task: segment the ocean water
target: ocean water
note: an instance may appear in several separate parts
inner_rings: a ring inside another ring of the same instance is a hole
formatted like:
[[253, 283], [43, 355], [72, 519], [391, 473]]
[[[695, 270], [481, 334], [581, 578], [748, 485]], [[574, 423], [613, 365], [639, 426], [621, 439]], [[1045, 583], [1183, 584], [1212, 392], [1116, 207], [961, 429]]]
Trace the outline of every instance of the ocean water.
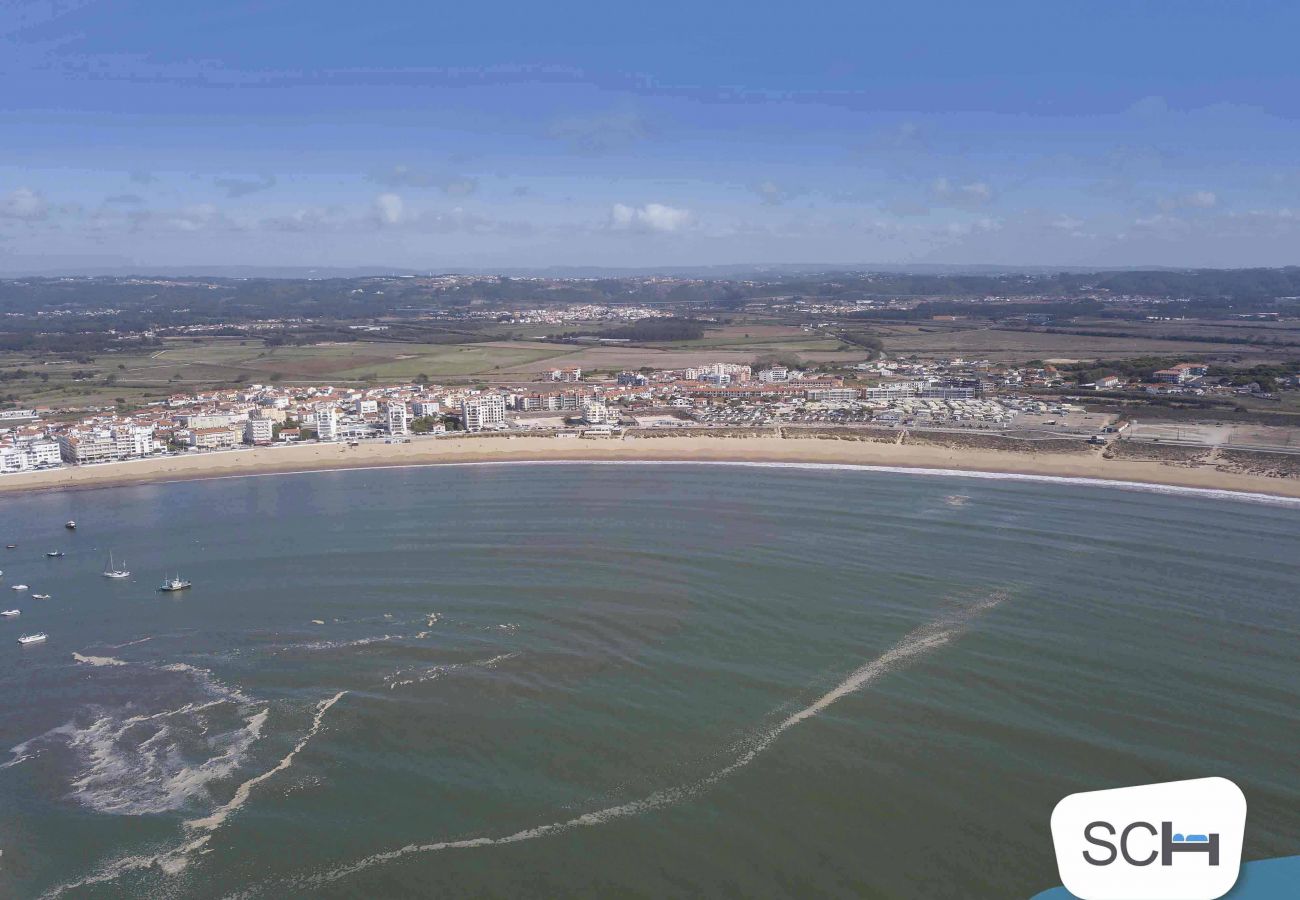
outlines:
[[[1069, 792], [1210, 775], [1232, 777], [1248, 796], [1247, 859], [1300, 853], [1300, 505], [1063, 484], [811, 468], [579, 464], [472, 466], [231, 479], [0, 498], [0, 586], [0, 605], [23, 610], [0, 627], [0, 897], [148, 897], [661, 896], [1017, 898], [1058, 884], [1047, 821], [1056, 802]], [[99, 576], [109, 549], [134, 572], [121, 582]], [[195, 585], [180, 595], [155, 592], [163, 575], [178, 571]], [[45, 645], [18, 647], [18, 633], [48, 631]]]

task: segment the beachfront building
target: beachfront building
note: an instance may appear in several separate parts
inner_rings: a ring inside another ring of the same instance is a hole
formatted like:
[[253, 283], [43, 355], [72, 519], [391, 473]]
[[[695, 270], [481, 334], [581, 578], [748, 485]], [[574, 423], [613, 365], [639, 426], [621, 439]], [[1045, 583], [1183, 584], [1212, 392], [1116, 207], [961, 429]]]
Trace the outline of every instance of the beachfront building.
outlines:
[[145, 456], [157, 451], [158, 447], [151, 428], [129, 425], [121, 425], [112, 427], [80, 430], [73, 429], [58, 436], [61, 458], [69, 463], [82, 464], [106, 462]]
[[190, 428], [188, 442], [190, 447], [194, 449], [210, 450], [233, 449], [239, 443], [241, 432], [231, 427], [217, 427], [213, 428]]
[[415, 417], [435, 417], [441, 414], [441, 406], [439, 402], [425, 399], [421, 399], [412, 401], [411, 408]]
[[515, 397], [515, 408], [521, 411], [578, 411], [582, 409], [583, 404], [588, 398], [586, 394], [576, 391], [561, 391], [557, 392], [535, 392]]
[[245, 443], [256, 445], [273, 443], [274, 435], [274, 421], [258, 417], [249, 419], [245, 425], [243, 437]]
[[583, 419], [587, 424], [597, 425], [607, 423], [610, 418], [608, 410], [604, 403], [598, 400], [590, 400], [584, 405], [583, 412]]
[[398, 400], [389, 400], [385, 405], [384, 413], [387, 430], [390, 435], [402, 436], [410, 434], [408, 412], [405, 402]]
[[315, 412], [318, 439], [322, 441], [333, 441], [339, 439], [339, 413], [337, 407], [332, 403], [321, 403], [316, 405]]
[[373, 399], [357, 398], [354, 403], [354, 411], [358, 416], [370, 415], [378, 414], [378, 401]]
[[0, 446], [0, 472], [17, 472], [40, 468], [56, 467], [61, 465], [61, 454], [58, 442], [53, 440], [40, 439], [22, 442], [11, 445]]
[[486, 394], [462, 400], [462, 418], [466, 431], [475, 431], [499, 429], [505, 427], [505, 399], [499, 394]]

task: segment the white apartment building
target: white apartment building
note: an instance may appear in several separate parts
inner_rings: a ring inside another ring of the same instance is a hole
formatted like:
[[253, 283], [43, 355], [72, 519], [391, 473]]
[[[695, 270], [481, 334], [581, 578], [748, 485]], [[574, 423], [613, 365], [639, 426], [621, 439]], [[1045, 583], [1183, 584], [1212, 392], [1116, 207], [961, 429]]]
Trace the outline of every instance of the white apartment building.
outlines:
[[378, 414], [378, 401], [374, 399], [370, 399], [358, 398], [354, 404], [354, 410], [357, 415]]
[[441, 411], [440, 405], [437, 401], [427, 400], [414, 400], [411, 405], [413, 414], [417, 417], [431, 417], [440, 415]]
[[203, 429], [225, 427], [229, 425], [232, 420], [231, 416], [224, 414], [193, 414], [177, 417], [183, 425], [191, 429]]
[[229, 427], [215, 427], [213, 428], [201, 428], [191, 429], [189, 433], [189, 446], [198, 449], [232, 449], [239, 443], [241, 432]]
[[581, 367], [567, 367], [569, 368], [555, 369], [551, 371], [550, 376], [552, 381], [573, 383], [582, 381], [583, 375]]
[[810, 388], [806, 394], [806, 398], [811, 401], [838, 402], [858, 401], [860, 394], [859, 390], [854, 388], [834, 387], [826, 388]]
[[398, 400], [390, 400], [385, 403], [385, 420], [388, 433], [395, 436], [410, 434], [408, 412], [405, 402]]
[[61, 464], [61, 454], [58, 442], [51, 440], [34, 440], [10, 446], [0, 446], [0, 472], [15, 472], [24, 471], [40, 467], [57, 466]]
[[782, 383], [790, 381], [790, 376], [788, 368], [784, 366], [773, 366], [767, 369], [761, 370], [758, 374], [759, 381], [765, 383]]
[[603, 424], [609, 421], [609, 413], [604, 403], [597, 400], [590, 400], [584, 405], [583, 412], [583, 418], [586, 423], [594, 425]]
[[136, 426], [117, 426], [84, 431], [74, 431], [60, 435], [58, 439], [62, 460], [79, 464], [114, 461], [148, 455], [158, 449], [150, 428]]
[[333, 403], [322, 403], [316, 405], [316, 425], [318, 439], [322, 441], [333, 441], [339, 439], [339, 411]]
[[274, 438], [274, 421], [270, 419], [256, 418], [250, 418], [245, 425], [243, 436], [244, 442], [251, 444], [270, 444]]
[[466, 431], [474, 431], [498, 429], [505, 426], [505, 404], [504, 397], [498, 394], [488, 394], [469, 398], [462, 401], [462, 417]]

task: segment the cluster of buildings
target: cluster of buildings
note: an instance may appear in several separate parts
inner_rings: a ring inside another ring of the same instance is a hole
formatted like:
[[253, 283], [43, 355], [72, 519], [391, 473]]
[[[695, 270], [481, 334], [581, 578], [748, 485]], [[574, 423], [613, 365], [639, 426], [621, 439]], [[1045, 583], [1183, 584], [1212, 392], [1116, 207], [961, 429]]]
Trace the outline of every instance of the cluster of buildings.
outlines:
[[[956, 358], [933, 360], [878, 360], [854, 366], [854, 378], [815, 374], [776, 364], [761, 367], [725, 362], [668, 370], [621, 371], [614, 379], [588, 379], [579, 367], [557, 368], [528, 383], [480, 388], [410, 384], [368, 388], [246, 386], [236, 389], [177, 395], [126, 414], [114, 409], [95, 410], [73, 422], [42, 409], [0, 411], [0, 474], [69, 464], [97, 464], [181, 452], [225, 450], [298, 441], [347, 442], [378, 438], [405, 442], [412, 434], [437, 435], [453, 430], [484, 432], [581, 428], [583, 434], [611, 434], [624, 425], [645, 427], [765, 422], [853, 422], [911, 426], [1006, 426], [1019, 416], [1073, 414], [1065, 405], [1020, 394], [1071, 383], [1051, 365], [1012, 367]], [[1202, 363], [1183, 363], [1154, 374], [1161, 387], [1189, 391], [1202, 382], [1208, 370]], [[1099, 390], [1122, 386], [1119, 376], [1108, 376], [1092, 385]]]

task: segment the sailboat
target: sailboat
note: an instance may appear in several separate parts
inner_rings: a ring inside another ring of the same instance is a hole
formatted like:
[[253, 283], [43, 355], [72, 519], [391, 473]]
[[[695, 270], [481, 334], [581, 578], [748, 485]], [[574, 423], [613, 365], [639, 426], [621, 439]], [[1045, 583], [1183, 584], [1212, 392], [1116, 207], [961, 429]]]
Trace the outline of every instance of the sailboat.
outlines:
[[123, 563], [120, 567], [115, 564], [110, 550], [109, 560], [104, 571], [102, 573], [104, 577], [118, 579], [128, 577], [131, 573]]
[[192, 582], [181, 579], [178, 574], [176, 577], [165, 579], [157, 590], [164, 592], [175, 592], [187, 589], [192, 586]]

